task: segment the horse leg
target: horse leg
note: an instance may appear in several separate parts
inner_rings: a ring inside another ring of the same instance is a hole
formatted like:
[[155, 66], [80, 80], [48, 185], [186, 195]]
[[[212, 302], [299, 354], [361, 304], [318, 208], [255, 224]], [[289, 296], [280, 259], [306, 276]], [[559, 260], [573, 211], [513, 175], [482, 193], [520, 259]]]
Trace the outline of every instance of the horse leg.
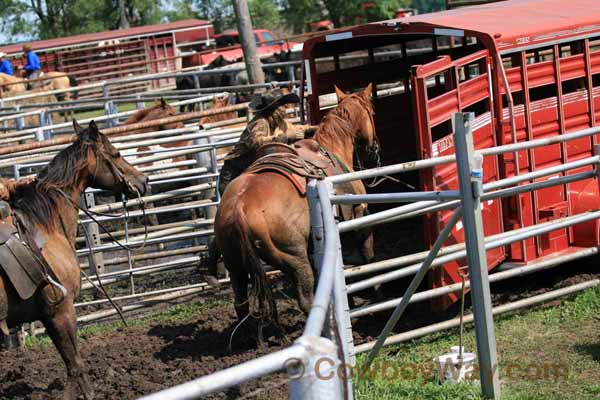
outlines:
[[84, 370], [83, 361], [77, 348], [76, 323], [76, 316], [74, 306], [72, 301], [66, 300], [60, 307], [54, 316], [46, 318], [42, 321], [49, 335], [60, 354], [66, 366], [67, 372], [67, 382], [65, 386], [64, 400], [77, 399], [76, 386], [79, 386], [86, 400], [93, 399], [93, 391], [90, 386], [86, 374]]
[[301, 309], [305, 314], [309, 313], [313, 301], [314, 281], [314, 274], [306, 253], [297, 255], [282, 252], [278, 251], [276, 256], [271, 260], [269, 260], [269, 264], [283, 271], [290, 276], [295, 286], [298, 303]]

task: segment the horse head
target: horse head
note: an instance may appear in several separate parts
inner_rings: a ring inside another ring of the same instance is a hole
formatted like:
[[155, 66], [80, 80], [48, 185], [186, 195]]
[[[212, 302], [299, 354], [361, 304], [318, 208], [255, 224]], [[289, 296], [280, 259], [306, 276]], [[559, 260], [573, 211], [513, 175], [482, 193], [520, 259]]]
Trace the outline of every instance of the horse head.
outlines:
[[347, 114], [351, 119], [356, 130], [355, 137], [357, 142], [366, 144], [367, 148], [373, 148], [377, 146], [377, 140], [372, 99], [372, 84], [369, 84], [362, 92], [354, 93], [349, 95], [345, 93], [336, 86], [335, 90], [338, 101], [339, 107], [348, 110]]
[[83, 128], [74, 120], [73, 125], [77, 138], [74, 145], [86, 150], [86, 167], [83, 171], [89, 185], [95, 188], [108, 190], [118, 193], [124, 193], [131, 196], [144, 195], [148, 190], [148, 178], [125, 160], [117, 149], [113, 146], [105, 135], [100, 132], [94, 121], [90, 122], [87, 128]]

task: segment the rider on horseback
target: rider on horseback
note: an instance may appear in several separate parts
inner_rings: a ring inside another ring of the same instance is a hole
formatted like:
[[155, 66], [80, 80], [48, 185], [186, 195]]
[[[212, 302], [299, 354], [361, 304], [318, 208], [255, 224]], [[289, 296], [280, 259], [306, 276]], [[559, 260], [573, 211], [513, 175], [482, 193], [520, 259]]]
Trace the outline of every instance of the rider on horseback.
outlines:
[[[250, 121], [240, 137], [239, 141], [227, 155], [219, 176], [218, 186], [219, 194], [223, 194], [228, 184], [242, 173], [255, 161], [257, 150], [264, 144], [275, 142], [288, 144], [312, 135], [318, 127], [309, 125], [294, 125], [285, 120], [286, 112], [285, 104], [296, 104], [300, 102], [299, 97], [294, 93], [283, 94], [280, 89], [275, 89], [254, 98], [249, 105], [249, 110], [254, 113], [254, 118]], [[207, 279], [212, 286], [217, 285], [217, 265], [220, 254], [214, 239], [209, 243], [208, 258], [202, 261], [201, 266], [206, 267], [209, 273]]]
[[[26, 63], [23, 68], [24, 72], [24, 78], [28, 80], [33, 80], [39, 78], [41, 69], [41, 66], [39, 58], [35, 52], [32, 49], [31, 45], [25, 44], [22, 48], [24, 53], [26, 56]], [[30, 90], [38, 86], [35, 82], [27, 82], [28, 90]]]
[[284, 95], [280, 89], [275, 89], [254, 98], [249, 104], [249, 108], [254, 114], [254, 118], [250, 121], [240, 137], [239, 141], [227, 155], [219, 177], [219, 183], [218, 188], [221, 195], [229, 183], [238, 176], [254, 162], [256, 157], [256, 151], [264, 144], [274, 142], [291, 143], [304, 138], [315, 132], [316, 127], [308, 125], [292, 125], [285, 120], [286, 110], [285, 105], [299, 103], [300, 99], [295, 93], [289, 93]]

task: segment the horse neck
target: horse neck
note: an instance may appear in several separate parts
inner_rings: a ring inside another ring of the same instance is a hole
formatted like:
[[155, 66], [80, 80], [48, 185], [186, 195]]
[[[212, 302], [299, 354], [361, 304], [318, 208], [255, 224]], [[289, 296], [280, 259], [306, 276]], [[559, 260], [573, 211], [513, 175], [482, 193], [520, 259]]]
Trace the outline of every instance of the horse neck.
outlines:
[[65, 187], [58, 187], [49, 190], [56, 192], [53, 195], [56, 207], [53, 213], [54, 225], [59, 234], [64, 235], [73, 248], [76, 240], [78, 223], [78, 204], [80, 203], [81, 195], [88, 186], [86, 177], [82, 176], [73, 184]]
[[354, 144], [354, 132], [343, 132], [337, 125], [336, 118], [326, 118], [319, 127], [313, 138], [324, 148], [335, 155], [340, 160], [352, 171], [353, 166]]
[[60, 203], [58, 212], [56, 217], [59, 219], [57, 227], [64, 230], [64, 234], [71, 245], [74, 246], [76, 239], [79, 215], [77, 205], [80, 203], [81, 195], [87, 187], [85, 180], [80, 180], [74, 187], [62, 189], [69, 199]]

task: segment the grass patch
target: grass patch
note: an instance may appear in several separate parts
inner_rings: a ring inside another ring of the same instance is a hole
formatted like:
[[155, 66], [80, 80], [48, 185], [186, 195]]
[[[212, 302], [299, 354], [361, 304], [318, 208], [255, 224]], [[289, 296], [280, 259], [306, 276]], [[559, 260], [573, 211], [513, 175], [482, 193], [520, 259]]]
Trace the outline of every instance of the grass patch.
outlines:
[[[600, 328], [600, 288], [596, 286], [555, 307], [497, 317], [495, 324], [503, 400], [565, 400], [600, 399], [600, 346], [598, 333]], [[448, 332], [444, 332], [385, 349], [373, 364], [375, 373], [355, 379], [356, 398], [360, 400], [415, 399], [481, 399], [479, 382], [450, 385], [437, 383], [434, 374], [432, 361], [435, 357], [449, 352], [451, 346], [458, 344], [458, 329]], [[476, 346], [473, 328], [469, 326], [466, 330], [465, 345], [467, 351], [475, 352]], [[359, 365], [366, 361], [366, 353], [358, 357]]]

